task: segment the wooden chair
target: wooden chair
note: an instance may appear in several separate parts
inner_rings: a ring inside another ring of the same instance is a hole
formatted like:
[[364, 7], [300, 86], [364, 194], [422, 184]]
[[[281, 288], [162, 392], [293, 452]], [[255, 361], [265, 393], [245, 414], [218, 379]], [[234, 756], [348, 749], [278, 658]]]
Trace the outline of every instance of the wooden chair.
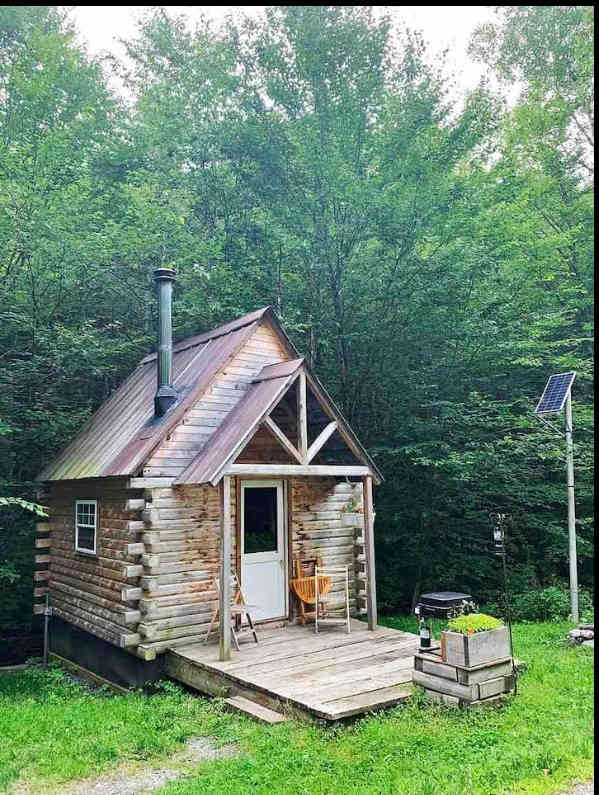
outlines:
[[[252, 634], [255, 642], [258, 643], [258, 639], [251, 614], [250, 610], [256, 607], [247, 603], [237, 576], [234, 572], [231, 576], [234, 593], [231, 609], [231, 616], [232, 620], [231, 627], [232, 640], [237, 651], [241, 650], [237, 639], [244, 634]], [[217, 601], [217, 605], [215, 609], [207, 632], [204, 639], [204, 644], [206, 644], [215, 624], [218, 624], [220, 611], [219, 601]], [[215, 578], [214, 583], [219, 599], [221, 590], [220, 583], [220, 578]], [[246, 629], [242, 628], [242, 620], [245, 615], [248, 625]]]
[[[316, 593], [315, 604], [315, 632], [318, 633], [319, 629], [319, 624], [345, 624], [348, 635], [351, 630], [349, 606], [349, 574], [347, 566], [324, 567], [316, 566], [314, 576]], [[344, 606], [345, 618], [330, 616], [329, 609], [332, 605], [330, 601], [330, 590], [333, 577], [339, 576], [343, 575], [344, 593]], [[326, 590], [322, 585], [326, 584]]]
[[[322, 561], [320, 557], [303, 560], [296, 559], [294, 562], [294, 578], [291, 579], [290, 584], [291, 589], [297, 598], [299, 606], [299, 620], [302, 625], [306, 624], [308, 619], [315, 618], [316, 614], [314, 607], [316, 603], [316, 592], [315, 571], [318, 566], [322, 567]], [[321, 595], [327, 593], [331, 585], [330, 580], [321, 577], [320, 586]]]

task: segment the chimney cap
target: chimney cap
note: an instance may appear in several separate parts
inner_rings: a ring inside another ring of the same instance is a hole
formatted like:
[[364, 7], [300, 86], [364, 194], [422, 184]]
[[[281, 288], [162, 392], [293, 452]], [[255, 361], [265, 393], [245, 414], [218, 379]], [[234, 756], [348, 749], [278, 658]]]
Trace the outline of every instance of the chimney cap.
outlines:
[[153, 277], [155, 281], [158, 281], [164, 280], [169, 281], [175, 281], [175, 273], [174, 268], [170, 267], [160, 267], [155, 269], [154, 268]]

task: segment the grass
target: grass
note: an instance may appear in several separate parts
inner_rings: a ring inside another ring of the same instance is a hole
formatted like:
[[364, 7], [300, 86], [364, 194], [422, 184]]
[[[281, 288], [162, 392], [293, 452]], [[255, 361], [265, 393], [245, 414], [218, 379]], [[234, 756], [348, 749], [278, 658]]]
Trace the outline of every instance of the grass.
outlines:
[[[167, 682], [151, 695], [139, 693], [120, 695], [88, 690], [64, 677], [57, 669], [44, 673], [36, 669], [0, 677], [0, 791], [9, 792], [16, 782], [28, 781], [45, 793], [57, 784], [111, 770], [121, 761], [159, 763], [191, 736], [211, 736], [218, 743], [237, 743], [241, 752], [235, 757], [200, 764], [190, 775], [166, 786], [161, 792], [176, 795], [212, 793], [397, 793], [404, 795], [486, 795], [511, 792], [540, 794], [562, 792], [572, 780], [591, 779], [593, 766], [593, 654], [586, 649], [568, 647], [563, 640], [570, 624], [533, 624], [514, 627], [515, 654], [529, 664], [520, 680], [520, 694], [505, 706], [468, 712], [432, 705], [419, 695], [397, 709], [363, 718], [352, 725], [333, 729], [294, 722], [268, 728], [222, 711], [221, 703], [193, 696]], [[414, 630], [411, 618], [386, 619], [388, 625]]]

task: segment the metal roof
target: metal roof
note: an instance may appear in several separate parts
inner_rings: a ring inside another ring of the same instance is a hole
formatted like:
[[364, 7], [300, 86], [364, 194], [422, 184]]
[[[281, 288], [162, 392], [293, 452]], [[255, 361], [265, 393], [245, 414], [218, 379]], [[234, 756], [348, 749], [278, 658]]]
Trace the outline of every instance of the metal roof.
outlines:
[[154, 418], [154, 396], [156, 388], [155, 354], [145, 357], [133, 372], [93, 415], [75, 438], [56, 459], [44, 468], [36, 480], [43, 481], [134, 475], [152, 451], [208, 387], [214, 377], [243, 344], [266, 315], [274, 317], [268, 306], [205, 334], [190, 338], [175, 345], [173, 349], [173, 383], [182, 396], [179, 402], [157, 422]]
[[178, 401], [163, 417], [154, 417], [154, 396], [156, 388], [156, 353], [146, 356], [127, 379], [102, 405], [63, 452], [39, 474], [37, 481], [48, 481], [136, 475], [153, 451], [208, 389], [216, 376], [229, 362], [266, 318], [273, 325], [293, 359], [265, 366], [248, 389], [247, 393], [227, 415], [194, 459], [174, 482], [178, 484], [218, 482], [225, 467], [248, 443], [264, 418], [275, 406], [293, 382], [301, 369], [305, 371], [310, 388], [327, 414], [337, 420], [344, 439], [354, 454], [371, 468], [376, 480], [383, 480], [379, 470], [353, 433], [340, 411], [315, 377], [311, 375], [270, 308], [266, 307], [206, 333], [186, 339], [173, 346], [173, 384], [181, 395]]

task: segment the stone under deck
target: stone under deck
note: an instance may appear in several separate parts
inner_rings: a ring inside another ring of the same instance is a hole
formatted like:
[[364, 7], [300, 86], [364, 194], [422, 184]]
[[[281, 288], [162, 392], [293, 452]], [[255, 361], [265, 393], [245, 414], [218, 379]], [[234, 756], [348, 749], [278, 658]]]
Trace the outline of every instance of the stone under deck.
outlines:
[[273, 709], [301, 717], [310, 717], [333, 721], [392, 706], [410, 696], [414, 653], [418, 647], [417, 635], [383, 627], [370, 632], [366, 624], [352, 619], [350, 634], [342, 626], [327, 626], [316, 635], [314, 626], [287, 625], [276, 628], [258, 628], [259, 644], [244, 638], [239, 652], [233, 650], [231, 661], [218, 661], [218, 644], [214, 642], [205, 645], [196, 643], [166, 652], [166, 670], [169, 676], [207, 694], [225, 697], [242, 696]]

